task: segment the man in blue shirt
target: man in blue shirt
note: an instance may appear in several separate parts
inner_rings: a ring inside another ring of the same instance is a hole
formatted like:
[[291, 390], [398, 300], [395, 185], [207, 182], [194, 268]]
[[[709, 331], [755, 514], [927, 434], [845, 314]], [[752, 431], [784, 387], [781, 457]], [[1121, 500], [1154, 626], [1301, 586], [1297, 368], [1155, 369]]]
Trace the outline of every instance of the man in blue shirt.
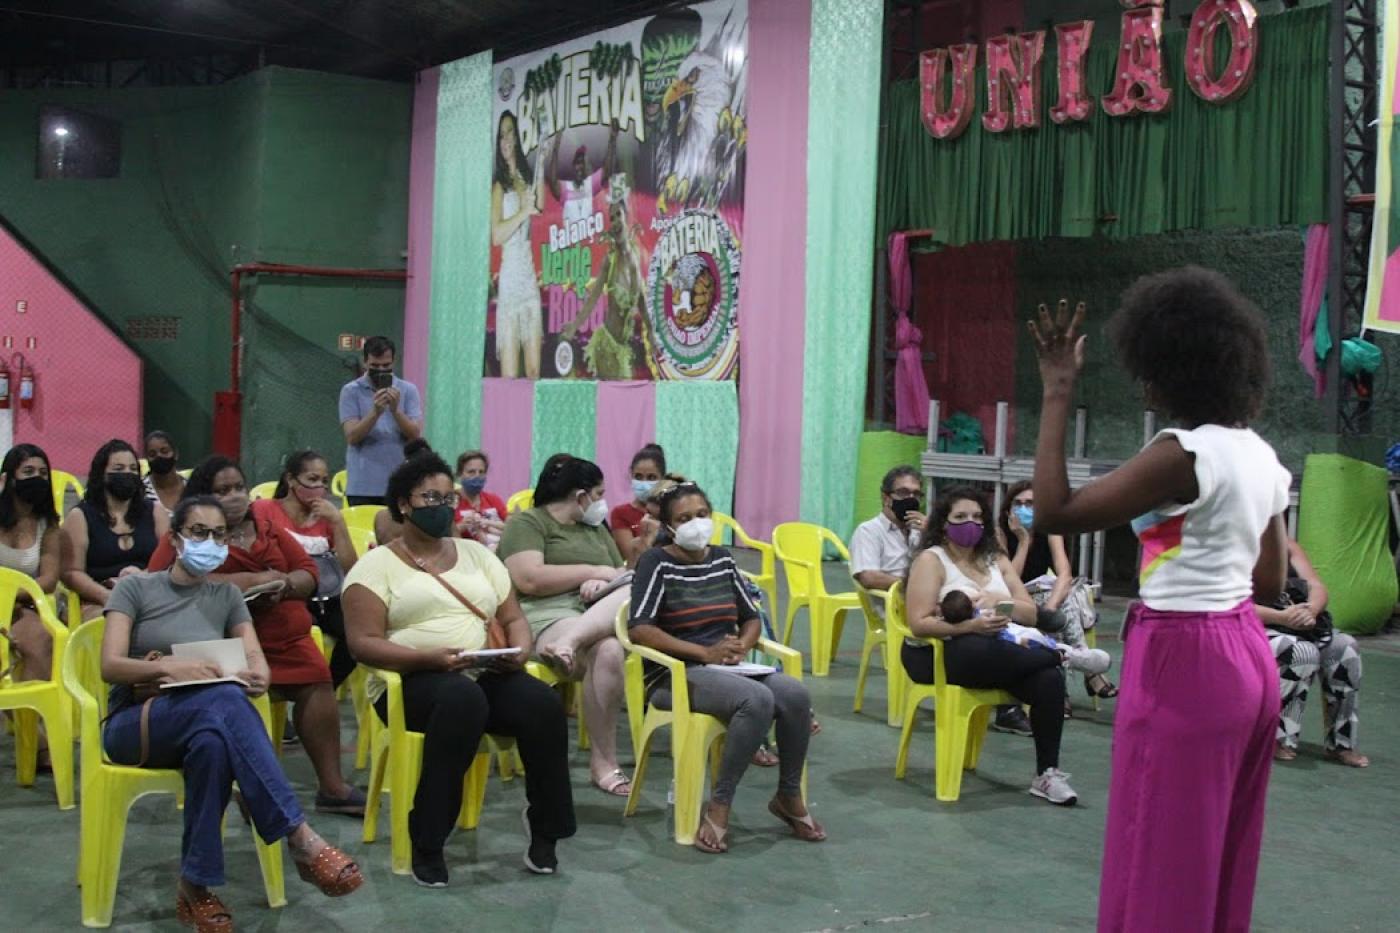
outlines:
[[347, 472], [346, 498], [349, 505], [384, 505], [388, 476], [403, 460], [403, 444], [422, 436], [422, 406], [418, 387], [393, 375], [396, 350], [395, 343], [386, 336], [368, 338], [363, 347], [365, 374], [341, 387], [339, 413], [347, 444], [346, 464]]

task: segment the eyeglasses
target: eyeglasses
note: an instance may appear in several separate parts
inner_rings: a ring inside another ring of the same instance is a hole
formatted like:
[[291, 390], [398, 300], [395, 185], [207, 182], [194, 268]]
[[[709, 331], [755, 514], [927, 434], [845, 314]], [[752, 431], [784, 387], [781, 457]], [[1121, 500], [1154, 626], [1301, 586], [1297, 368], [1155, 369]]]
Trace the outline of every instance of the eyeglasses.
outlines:
[[1033, 506], [1033, 499], [1021, 498], [1017, 498], [1010, 503], [1014, 506]]
[[892, 500], [897, 501], [905, 501], [909, 500], [920, 501], [923, 499], [923, 491], [903, 489], [896, 489], [889, 494]]
[[182, 530], [182, 534], [189, 539], [202, 542], [211, 538], [218, 544], [228, 543], [229, 535], [228, 528], [211, 528], [196, 524]]
[[441, 505], [450, 505], [455, 507], [458, 503], [460, 497], [455, 493], [450, 493], [444, 494], [433, 491], [428, 491], [416, 494], [421, 500], [422, 505], [429, 507], [435, 507]]

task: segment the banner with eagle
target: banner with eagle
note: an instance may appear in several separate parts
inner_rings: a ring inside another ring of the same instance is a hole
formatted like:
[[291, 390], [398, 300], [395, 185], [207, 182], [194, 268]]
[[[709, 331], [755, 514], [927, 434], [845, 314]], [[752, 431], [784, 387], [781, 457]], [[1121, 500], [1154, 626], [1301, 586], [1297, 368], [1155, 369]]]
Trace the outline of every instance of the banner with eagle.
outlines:
[[485, 353], [485, 374], [510, 378], [574, 378], [608, 380], [724, 380], [737, 376], [739, 289], [746, 142], [747, 0], [718, 0], [678, 9], [494, 64], [493, 76], [494, 160], [491, 195], [491, 280]]

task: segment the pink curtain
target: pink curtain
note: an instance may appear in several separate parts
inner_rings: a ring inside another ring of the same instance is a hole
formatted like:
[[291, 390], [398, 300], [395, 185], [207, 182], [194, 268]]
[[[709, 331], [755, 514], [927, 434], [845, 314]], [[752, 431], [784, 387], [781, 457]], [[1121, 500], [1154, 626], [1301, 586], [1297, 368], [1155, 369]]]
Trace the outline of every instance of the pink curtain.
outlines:
[[405, 290], [404, 336], [402, 352], [404, 377], [424, 390], [427, 384], [428, 332], [430, 312], [431, 254], [435, 176], [435, 143], [440, 69], [435, 67], [419, 72], [413, 98], [412, 114], [407, 242], [409, 275]]
[[1318, 317], [1325, 300], [1328, 276], [1330, 245], [1330, 232], [1326, 223], [1310, 226], [1306, 237], [1299, 321], [1299, 363], [1314, 381], [1316, 397], [1321, 398], [1326, 392], [1326, 368], [1321, 365], [1318, 356], [1315, 336]]
[[653, 442], [656, 437], [655, 410], [655, 383], [648, 381], [600, 381], [597, 385], [595, 416], [596, 422], [595, 460], [604, 473], [607, 500], [612, 507], [631, 500], [630, 483], [630, 464], [632, 456], [645, 444]]
[[484, 378], [482, 382], [482, 448], [491, 459], [487, 489], [505, 498], [522, 489], [533, 487], [535, 478], [531, 473], [533, 410], [535, 382], [523, 379]]
[[894, 377], [896, 430], [902, 433], [923, 434], [927, 432], [930, 395], [923, 368], [922, 353], [922, 332], [908, 318], [912, 297], [912, 273], [908, 252], [908, 233], [893, 233], [889, 240], [890, 293], [897, 315], [895, 330], [896, 363]]
[[749, 141], [747, 153], [744, 272], [740, 284], [740, 343], [740, 436], [736, 490], [736, 516], [750, 534], [767, 539], [774, 525], [799, 518], [801, 480], [803, 363], [805, 294], [807, 129], [811, 11], [810, 0], [749, 0], [749, 46], [763, 51], [748, 58]]

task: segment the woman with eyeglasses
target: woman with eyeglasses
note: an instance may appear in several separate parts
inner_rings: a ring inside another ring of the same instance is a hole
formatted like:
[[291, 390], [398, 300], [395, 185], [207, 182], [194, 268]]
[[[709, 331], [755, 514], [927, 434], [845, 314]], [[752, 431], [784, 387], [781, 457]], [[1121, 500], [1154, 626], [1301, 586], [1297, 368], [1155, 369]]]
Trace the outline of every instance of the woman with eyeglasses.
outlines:
[[[819, 842], [826, 838], [825, 830], [809, 814], [802, 796], [801, 779], [811, 732], [811, 697], [801, 681], [779, 672], [748, 676], [722, 669], [742, 662], [761, 636], [761, 620], [728, 550], [708, 544], [714, 531], [709, 500], [699, 487], [690, 483], [673, 486], [660, 498], [661, 520], [670, 542], [650, 548], [641, 556], [632, 583], [628, 630], [633, 641], [685, 661], [691, 710], [720, 718], [729, 727], [710, 799], [695, 838], [695, 847], [710, 854], [726, 853], [730, 811], [737, 785], [772, 728], [777, 727], [779, 786], [767, 809], [804, 841]], [[664, 709], [671, 708], [671, 684], [662, 666], [645, 661], [645, 677], [652, 704]]]
[[[60, 533], [47, 456], [41, 448], [31, 444], [20, 444], [8, 450], [0, 467], [0, 566], [22, 573], [34, 579], [45, 593], [52, 593], [58, 584], [60, 571]], [[8, 634], [19, 656], [13, 678], [18, 681], [46, 679], [51, 676], [52, 640], [27, 597], [22, 594], [17, 600]]]
[[272, 499], [254, 501], [251, 506], [254, 521], [266, 520], [297, 542], [317, 566], [317, 589], [309, 603], [315, 622], [323, 632], [336, 640], [329, 662], [333, 687], [338, 688], [356, 666], [346, 640], [340, 595], [345, 576], [356, 562], [356, 552], [341, 512], [327, 497], [331, 474], [326, 459], [314, 450], [301, 450], [289, 455]]
[[[222, 503], [208, 495], [188, 498], [177, 505], [171, 529], [162, 543], [176, 558], [167, 570], [122, 577], [108, 599], [101, 657], [102, 677], [111, 687], [102, 744], [113, 761], [127, 766], [181, 769], [185, 791], [184, 828], [176, 906], [180, 923], [204, 931], [232, 930], [232, 912], [209, 888], [225, 884], [222, 838], [223, 816], [236, 780], [253, 826], [265, 843], [285, 839], [300, 877], [331, 897], [355, 891], [364, 881], [356, 863], [310, 828], [275, 754], [260, 716], [248, 699], [266, 693], [271, 675], [240, 590], [213, 573], [224, 566], [229, 535]], [[234, 637], [242, 642], [246, 666], [236, 675], [247, 687], [228, 681], [163, 689], [161, 685], [220, 678], [224, 672], [210, 662], [172, 657], [174, 644]]]
[[625, 584], [609, 590], [607, 586], [623, 574], [623, 560], [605, 523], [608, 512], [601, 469], [593, 462], [557, 453], [543, 467], [534, 494], [534, 507], [510, 516], [497, 551], [521, 596], [520, 603], [533, 632], [539, 657], [571, 679], [583, 678], [583, 716], [591, 739], [590, 768], [592, 783], [606, 794], [626, 797], [631, 783], [617, 762], [616, 722], [623, 698], [623, 649], [614, 634], [615, 614], [628, 597]]
[[100, 613], [119, 577], [145, 570], [160, 539], [169, 530], [169, 518], [164, 509], [154, 508], [144, 492], [137, 455], [131, 444], [115, 438], [98, 449], [91, 462], [85, 495], [63, 524], [63, 584], [81, 598], [81, 619], [87, 619]]
[[[394, 471], [388, 482], [386, 502], [403, 527], [402, 536], [365, 554], [348, 576], [344, 595], [348, 630], [354, 654], [369, 666], [402, 674], [405, 723], [410, 730], [424, 733], [422, 765], [409, 819], [413, 877], [421, 886], [445, 888], [449, 875], [442, 850], [461, 809], [464, 778], [485, 733], [515, 737], [525, 767], [527, 807], [522, 815], [527, 841], [524, 862], [529, 871], [547, 875], [557, 870], [556, 841], [574, 835], [575, 821], [568, 768], [567, 721], [557, 693], [522, 670], [533, 646], [530, 628], [513, 593], [509, 573], [499, 559], [480, 543], [453, 537], [454, 512], [458, 502], [453, 473], [441, 458], [430, 450], [417, 453]], [[372, 677], [367, 690], [383, 722], [389, 718], [383, 681]], [[517, 652], [485, 659], [472, 653], [489, 647], [516, 648]], [[494, 628], [505, 644], [489, 643]]]
[[[255, 630], [271, 671], [271, 693], [274, 698], [292, 703], [295, 729], [317, 774], [318, 786], [315, 802], [317, 812], [363, 816], [365, 794], [345, 781], [341, 768], [340, 721], [328, 664], [310, 636], [313, 620], [305, 602], [317, 591], [317, 567], [295, 538], [265, 518], [254, 518], [243, 473], [233, 460], [213, 455], [194, 469], [187, 484], [188, 495], [211, 495], [221, 504], [228, 528], [212, 535], [226, 538], [226, 559], [209, 574], [212, 581], [232, 583], [245, 593]], [[178, 554], [169, 538], [159, 544], [149, 568], [162, 571], [174, 563]]]

